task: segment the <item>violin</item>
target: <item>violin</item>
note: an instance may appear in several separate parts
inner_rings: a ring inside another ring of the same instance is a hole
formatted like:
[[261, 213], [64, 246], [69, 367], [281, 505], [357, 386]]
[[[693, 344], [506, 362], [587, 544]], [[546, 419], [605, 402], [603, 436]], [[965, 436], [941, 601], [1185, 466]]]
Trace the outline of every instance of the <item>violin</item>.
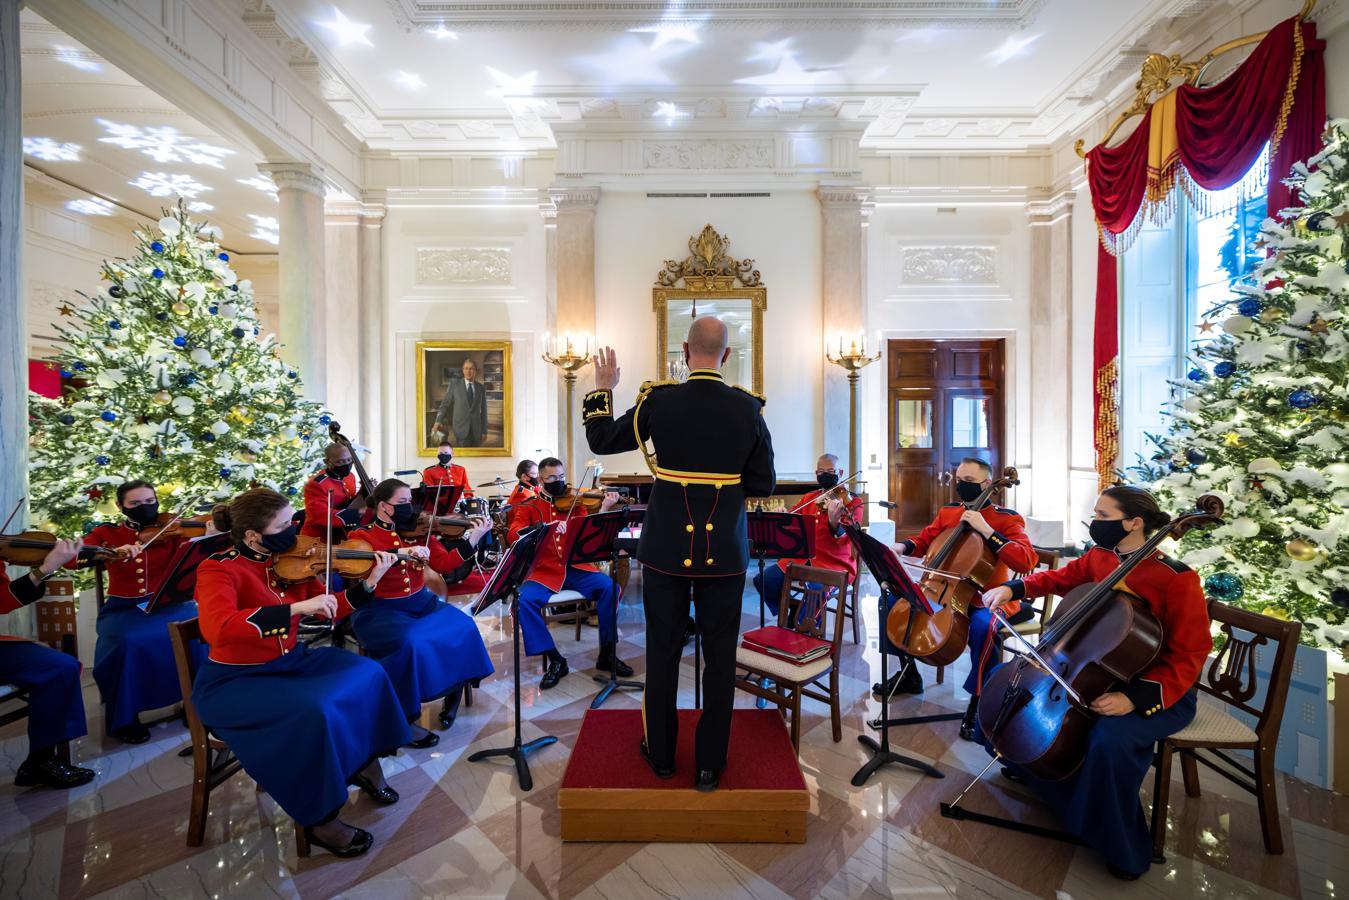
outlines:
[[353, 468], [358, 480], [358, 496], [352, 502], [350, 508], [358, 510], [365, 508], [376, 487], [375, 483], [364, 469], [357, 451], [348, 438], [341, 433], [339, 423], [334, 420], [328, 425], [329, 435], [332, 441], [345, 447], [351, 453]]
[[[958, 659], [967, 646], [970, 626], [969, 608], [989, 584], [997, 567], [997, 558], [979, 533], [962, 520], [941, 533], [933, 542], [922, 564], [925, 571], [917, 586], [927, 598], [931, 611], [911, 608], [903, 599], [896, 602], [887, 616], [886, 626], [888, 637], [895, 646], [917, 659], [934, 666], [950, 665]], [[1010, 466], [973, 500], [965, 505], [967, 509], [981, 509], [997, 490], [1020, 483], [1017, 470]]]
[[182, 516], [162, 511], [155, 521], [141, 530], [142, 534], [150, 534], [145, 542], [160, 538], [197, 538], [206, 535], [210, 518], [209, 514], [190, 516]]
[[[607, 492], [599, 490], [580, 490], [573, 488], [563, 495], [552, 499], [554, 506], [560, 511], [569, 512], [578, 504], [588, 512], [597, 512], [603, 504]], [[618, 495], [618, 505], [625, 506], [633, 502], [631, 498], [625, 495]]]
[[[321, 539], [301, 534], [294, 547], [287, 551], [273, 556], [271, 568], [278, 579], [289, 584], [301, 583], [311, 578], [324, 577], [330, 563], [333, 571], [347, 578], [364, 579], [374, 569], [376, 552], [370, 544], [364, 541], [353, 539], [333, 545], [330, 560], [326, 545]], [[407, 553], [397, 552], [395, 556], [400, 560], [421, 565], [423, 561]]]
[[976, 710], [981, 726], [998, 756], [1045, 780], [1062, 780], [1077, 770], [1085, 756], [1091, 727], [1096, 717], [1089, 705], [1097, 698], [1134, 678], [1153, 661], [1161, 647], [1163, 636], [1161, 625], [1142, 599], [1120, 588], [1129, 573], [1143, 561], [1152, 558], [1158, 545], [1169, 536], [1179, 537], [1192, 528], [1220, 522], [1224, 503], [1212, 494], [1199, 497], [1196, 510], [1176, 516], [1168, 526], [1160, 529], [1101, 582], [1077, 586], [1058, 604], [1033, 652], [994, 669], [984, 684]]
[[451, 515], [433, 516], [428, 513], [421, 513], [416, 524], [411, 529], [399, 531], [399, 536], [406, 540], [420, 540], [426, 537], [428, 532], [454, 540], [461, 538], [468, 529], [474, 528], [478, 521], [472, 518]]
[[[12, 535], [0, 535], [0, 560], [11, 565], [32, 567], [39, 566], [54, 547], [58, 537], [47, 532], [34, 530]], [[110, 560], [124, 558], [127, 554], [124, 550], [93, 546], [80, 548], [77, 559], [81, 561]]]

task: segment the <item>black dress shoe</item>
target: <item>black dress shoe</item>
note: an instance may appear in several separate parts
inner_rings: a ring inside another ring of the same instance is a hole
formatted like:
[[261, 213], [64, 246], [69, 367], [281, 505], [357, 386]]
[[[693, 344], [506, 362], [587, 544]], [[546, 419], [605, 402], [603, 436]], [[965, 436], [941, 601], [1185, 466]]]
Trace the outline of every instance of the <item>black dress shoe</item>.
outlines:
[[311, 827], [305, 827], [305, 834], [310, 844], [320, 847], [341, 858], [349, 858], [359, 856], [367, 852], [373, 845], [373, 835], [363, 829], [355, 828], [351, 841], [344, 847], [340, 848], [325, 842], [315, 836]]
[[445, 696], [439, 716], [439, 721], [443, 729], [449, 729], [454, 723], [457, 717], [464, 694], [464, 687], [460, 684]]
[[905, 671], [891, 676], [884, 685], [879, 682], [873, 684], [872, 691], [875, 695], [921, 694], [924, 690], [923, 680], [915, 665], [909, 665]]
[[1107, 868], [1110, 874], [1118, 879], [1125, 881], [1133, 881], [1138, 879], [1142, 873], [1131, 873], [1126, 871], [1111, 863], [1107, 863]]
[[976, 722], [978, 699], [977, 695], [971, 697], [969, 704], [960, 725], [959, 734], [961, 739], [972, 742], [976, 741]]
[[562, 678], [569, 674], [569, 668], [565, 659], [551, 662], [541, 680], [540, 687], [543, 690], [548, 690], [556, 686]]
[[695, 788], [701, 792], [712, 792], [716, 790], [719, 784], [719, 772], [715, 770], [705, 769], [701, 769], [698, 773]]
[[18, 769], [14, 784], [19, 787], [40, 786], [62, 789], [80, 786], [91, 782], [96, 774], [95, 770], [70, 765], [53, 756], [41, 761], [26, 760]]
[[148, 742], [151, 736], [146, 726], [137, 721], [127, 726], [113, 731], [112, 735], [124, 744], [138, 745]]
[[619, 677], [623, 678], [632, 676], [635, 673], [633, 669], [615, 655], [607, 655], [601, 654], [597, 659], [595, 668], [600, 671], [613, 672]]
[[673, 766], [662, 766], [658, 765], [651, 754], [645, 741], [640, 742], [640, 751], [643, 758], [658, 777], [664, 779], [672, 778], [675, 774], [675, 770]]
[[440, 740], [439, 736], [433, 732], [429, 731], [422, 738], [409, 742], [406, 746], [416, 749], [426, 749], [436, 746]]
[[390, 805], [398, 802], [400, 796], [396, 790], [387, 784], [381, 788], [376, 788], [373, 782], [365, 776], [358, 774], [351, 779], [351, 784], [357, 787], [369, 796], [376, 802], [383, 805]]

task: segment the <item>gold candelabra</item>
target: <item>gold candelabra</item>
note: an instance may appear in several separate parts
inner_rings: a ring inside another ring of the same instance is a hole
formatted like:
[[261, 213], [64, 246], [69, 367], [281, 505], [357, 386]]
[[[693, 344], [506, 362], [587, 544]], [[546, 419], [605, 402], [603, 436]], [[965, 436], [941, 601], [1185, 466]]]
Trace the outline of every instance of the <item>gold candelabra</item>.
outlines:
[[[846, 339], [841, 333], [838, 337], [836, 354], [831, 343], [826, 346], [826, 357], [830, 362], [840, 366], [848, 372], [850, 396], [849, 413], [849, 471], [855, 474], [861, 471], [859, 456], [860, 452], [858, 432], [858, 406], [860, 371], [881, 357], [881, 353], [878, 349], [873, 356], [867, 354], [866, 334], [860, 331], [856, 339]], [[845, 340], [849, 343], [845, 351]]]
[[591, 362], [592, 342], [588, 336], [578, 339], [582, 342], [579, 348], [572, 334], [564, 334], [551, 339], [545, 336], [545, 350], [542, 357], [545, 361], [557, 367], [562, 373], [566, 386], [566, 449], [562, 456], [568, 467], [571, 472], [570, 457], [574, 450], [574, 390], [578, 372]]

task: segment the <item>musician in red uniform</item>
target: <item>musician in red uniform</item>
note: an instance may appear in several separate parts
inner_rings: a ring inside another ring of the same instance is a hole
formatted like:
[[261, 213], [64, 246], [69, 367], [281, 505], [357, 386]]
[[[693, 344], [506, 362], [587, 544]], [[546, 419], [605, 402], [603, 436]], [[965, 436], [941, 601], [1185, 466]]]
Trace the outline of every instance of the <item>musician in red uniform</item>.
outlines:
[[533, 460], [523, 459], [517, 465], [516, 471], [517, 483], [508, 497], [506, 505], [512, 507], [532, 498], [540, 496], [538, 466]]
[[848, 518], [859, 521], [862, 514], [863, 502], [860, 497], [850, 497], [841, 487], [829, 494], [825, 511], [822, 515], [817, 504], [817, 498], [834, 488], [838, 483], [842, 473], [838, 466], [838, 457], [827, 452], [817, 459], [816, 477], [818, 489], [807, 493], [798, 504], [800, 512], [814, 520], [816, 555], [811, 559], [781, 559], [776, 566], [765, 569], [762, 581], [757, 574], [754, 578], [755, 586], [774, 615], [778, 613], [781, 592], [788, 566], [792, 564], [808, 565], [846, 573], [851, 581], [857, 575], [857, 562], [853, 557], [851, 541], [842, 527], [846, 512]]
[[[0, 683], [11, 684], [28, 691], [28, 721], [29, 753], [16, 772], [15, 785], [21, 787], [41, 785], [54, 788], [68, 788], [86, 784], [95, 777], [95, 770], [71, 765], [57, 755], [56, 746], [85, 735], [87, 731], [80, 679], [81, 667], [79, 659], [35, 642], [5, 636], [0, 638]], [[75, 559], [81, 545], [79, 541], [57, 540], [40, 565], [11, 582], [4, 563], [0, 561], [0, 615], [37, 601], [45, 592], [45, 581], [62, 566]]]
[[[540, 683], [541, 690], [553, 688], [569, 671], [566, 658], [559, 653], [542, 617], [542, 606], [556, 593], [565, 589], [577, 591], [594, 604], [599, 618], [600, 649], [595, 668], [604, 671], [614, 671], [621, 677], [632, 676], [632, 669], [616, 656], [617, 635], [616, 610], [618, 596], [612, 580], [590, 564], [568, 566], [565, 561], [572, 545], [566, 531], [588, 513], [579, 501], [565, 513], [557, 509], [554, 500], [568, 493], [565, 468], [561, 460], [549, 457], [539, 463], [544, 496], [533, 498], [511, 509], [509, 539], [512, 544], [523, 530], [552, 522], [559, 522], [542, 546], [519, 594], [520, 622], [526, 655], [546, 655], [549, 663]], [[616, 493], [606, 493], [599, 512], [608, 512], [619, 501]]]
[[182, 698], [167, 624], [197, 616], [197, 606], [191, 601], [164, 605], [146, 613], [145, 606], [167, 578], [175, 553], [187, 537], [158, 536], [161, 527], [154, 525], [160, 512], [154, 487], [144, 480], [124, 482], [117, 488], [116, 499], [124, 521], [98, 525], [83, 538], [85, 545], [124, 550], [123, 557], [105, 562], [108, 581], [106, 601], [97, 614], [97, 635], [93, 671], [105, 708], [105, 730], [127, 744], [148, 742], [150, 733], [139, 717], [141, 713], [177, 704]]
[[[1011, 572], [1019, 574], [1032, 572], [1039, 559], [1025, 531], [1024, 519], [1013, 510], [987, 502], [978, 510], [967, 508], [992, 484], [992, 468], [985, 460], [970, 457], [962, 460], [955, 473], [955, 491], [961, 501], [941, 508], [933, 522], [914, 537], [899, 544], [902, 555], [925, 557], [932, 543], [946, 530], [964, 521], [979, 534], [998, 562], [990, 583], [996, 584], [1006, 580]], [[998, 662], [1002, 640], [989, 626], [991, 619], [989, 610], [981, 605], [971, 607], [968, 645], [971, 668], [963, 687], [971, 696], [959, 732], [961, 738], [972, 741], [981, 740], [976, 714], [980, 670], [985, 672]], [[920, 693], [924, 688], [916, 665], [904, 665], [905, 655], [900, 653], [900, 671], [891, 678], [891, 692]], [[1004, 611], [1004, 615], [1013, 616], [1019, 611], [1019, 604]], [[872, 690], [879, 691], [882, 686], [878, 684]]]
[[[406, 718], [384, 669], [373, 660], [331, 647], [312, 648], [296, 639], [301, 616], [340, 619], [371, 598], [360, 580], [338, 594], [328, 594], [318, 577], [291, 584], [280, 581], [273, 570], [273, 557], [290, 549], [297, 543], [292, 509], [284, 496], [267, 488], [251, 488], [214, 510], [216, 527], [231, 534], [235, 546], [206, 560], [198, 568], [196, 588], [203, 636], [211, 654], [196, 672], [192, 699], [203, 723], [226, 742], [247, 773], [305, 830], [311, 842], [345, 858], [365, 853], [373, 844], [372, 835], [337, 818], [348, 799], [348, 785], [355, 785], [380, 804], [396, 803], [400, 796], [385, 780], [379, 759], [411, 740]], [[377, 551], [371, 576], [376, 582], [396, 563], [394, 555]]]
[[[1212, 643], [1207, 603], [1197, 574], [1179, 562], [1156, 551], [1128, 574], [1120, 588], [1139, 597], [1162, 625], [1162, 645], [1151, 665], [1129, 682], [1096, 698], [1090, 706], [1099, 717], [1093, 725], [1084, 763], [1070, 778], [1048, 783], [1010, 767], [1003, 773], [1031, 784], [1057, 810], [1069, 829], [1104, 856], [1112, 874], [1129, 881], [1148, 870], [1152, 857], [1152, 841], [1138, 791], [1152, 763], [1156, 742], [1187, 726], [1196, 714], [1196, 684]], [[1036, 573], [984, 593], [984, 603], [991, 609], [1004, 608], [1019, 599], [1068, 594], [1073, 588], [1105, 579], [1132, 553], [1138, 550], [1152, 533], [1171, 522], [1150, 493], [1136, 486], [1117, 486], [1106, 489], [1097, 500], [1089, 530], [1094, 546], [1084, 555], [1057, 570]]]
[[430, 511], [439, 487], [437, 513], [442, 515], [452, 511], [460, 498], [475, 498], [465, 467], [452, 462], [453, 456], [453, 447], [447, 440], [439, 445], [437, 455], [437, 463], [424, 469], [421, 474], [423, 486], [422, 496], [424, 509]]
[[351, 450], [339, 443], [331, 443], [324, 449], [325, 468], [314, 475], [304, 486], [304, 521], [300, 534], [321, 539], [326, 539], [329, 524], [331, 524], [335, 540], [341, 539], [349, 520], [353, 525], [358, 520], [349, 513], [345, 520], [342, 514], [358, 495], [357, 478], [352, 472], [354, 461]]
[[[376, 598], [353, 614], [352, 627], [365, 652], [385, 667], [410, 722], [419, 717], [422, 704], [443, 697], [440, 720], [445, 729], [453, 725], [466, 684], [476, 685], [494, 669], [474, 621], [461, 610], [444, 602], [425, 586], [424, 565], [442, 574], [452, 573], [465, 563], [459, 552], [446, 549], [439, 541], [409, 542], [398, 533], [414, 527], [418, 517], [409, 485], [397, 479], [386, 479], [377, 486], [370, 500], [376, 517], [370, 526], [350, 532], [348, 538], [367, 542], [373, 549], [405, 555], [381, 579], [367, 578], [364, 586]], [[435, 747], [440, 737], [413, 723], [414, 747]]]

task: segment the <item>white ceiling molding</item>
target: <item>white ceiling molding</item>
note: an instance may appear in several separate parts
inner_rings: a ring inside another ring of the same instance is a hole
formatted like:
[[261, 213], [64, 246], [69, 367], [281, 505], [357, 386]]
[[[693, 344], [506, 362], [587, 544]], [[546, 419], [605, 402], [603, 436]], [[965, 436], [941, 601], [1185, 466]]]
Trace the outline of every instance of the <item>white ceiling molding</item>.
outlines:
[[800, 28], [915, 27], [1022, 28], [1034, 22], [1044, 0], [836, 0], [829, 2], [764, 3], [759, 0], [685, 0], [676, 4], [660, 0], [616, 0], [572, 2], [557, 0], [385, 0], [396, 22], [404, 31], [431, 31], [442, 26], [456, 30], [497, 30], [513, 28], [536, 28], [542, 23], [555, 28], [608, 30], [657, 22], [675, 24], [691, 22], [722, 28], [762, 27], [766, 24], [786, 24]]

